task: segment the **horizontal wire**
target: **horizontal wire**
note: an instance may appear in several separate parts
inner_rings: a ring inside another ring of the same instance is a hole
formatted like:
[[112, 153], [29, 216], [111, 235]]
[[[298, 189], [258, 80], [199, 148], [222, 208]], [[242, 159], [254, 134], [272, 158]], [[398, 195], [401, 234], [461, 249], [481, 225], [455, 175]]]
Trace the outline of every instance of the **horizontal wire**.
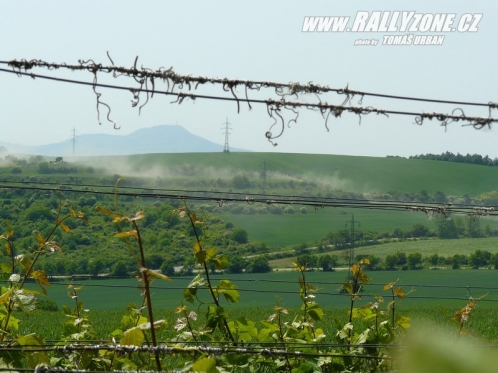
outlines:
[[265, 81], [256, 81], [222, 78], [210, 78], [198, 76], [186, 75], [181, 75], [176, 73], [170, 69], [166, 71], [146, 69], [142, 68], [139, 70], [135, 68], [131, 69], [115, 66], [104, 66], [101, 64], [86, 64], [80, 63], [80, 65], [56, 64], [47, 63], [42, 61], [33, 60], [29, 61], [26, 60], [0, 61], [0, 64], [5, 64], [18, 69], [15, 73], [20, 73], [21, 67], [26, 71], [34, 67], [46, 67], [50, 70], [64, 68], [72, 70], [85, 70], [94, 73], [97, 71], [107, 73], [117, 73], [129, 76], [138, 76], [141, 78], [151, 78], [170, 79], [174, 80], [176, 84], [188, 84], [191, 82], [204, 84], [208, 82], [221, 84], [232, 87], [239, 85], [244, 85], [252, 89], [258, 89], [262, 87], [280, 89], [284, 88], [292, 90], [287, 94], [292, 95], [300, 93], [322, 93], [333, 92], [344, 95], [351, 96], [369, 96], [383, 98], [436, 103], [497, 108], [498, 104], [492, 102], [484, 103], [436, 99], [385, 94], [352, 90], [348, 88], [331, 88], [327, 86], [322, 86], [310, 83], [305, 84], [299, 83], [284, 83]]
[[[157, 346], [146, 346], [106, 345], [98, 344], [96, 345], [71, 345], [57, 346], [49, 348], [30, 348], [26, 351], [33, 352], [47, 352], [51, 351], [58, 352], [87, 351], [108, 351], [122, 353], [146, 352], [171, 354], [172, 353], [196, 353], [201, 352], [215, 355], [236, 354], [258, 354], [270, 357], [275, 356], [313, 357], [331, 356], [329, 357], [352, 357], [368, 359], [390, 360], [395, 359], [392, 357], [349, 353], [349, 354], [330, 352], [321, 352], [313, 353], [297, 351], [288, 351], [284, 349], [258, 348], [224, 347], [207, 347], [203, 345], [193, 346], [167, 346], [162, 344]], [[16, 347], [2, 347], [2, 351], [22, 351], [22, 348]]]
[[[482, 286], [464, 286], [429, 284], [419, 284], [401, 283], [396, 283], [396, 287], [431, 288], [454, 289], [468, 290], [470, 289], [477, 290], [498, 290], [498, 287]], [[77, 281], [72, 277], [78, 277], [78, 275], [69, 276], [65, 279], [71, 280], [70, 284], [72, 285], [77, 284], [88, 287], [119, 288], [139, 289], [141, 285], [100, 284], [87, 284], [82, 281], [92, 281], [92, 279], [79, 281]], [[292, 284], [297, 285], [297, 281], [275, 280], [266, 280], [262, 279], [255, 280], [239, 279], [232, 277], [219, 276], [224, 280], [228, 280], [234, 283], [241, 282], [251, 282], [274, 283]], [[313, 285], [329, 285], [340, 286], [344, 284], [343, 282], [331, 282], [315, 281], [307, 279], [306, 283]], [[186, 286], [178, 287], [172, 286], [166, 287], [151, 285], [149, 289], [164, 290], [182, 290], [186, 288]], [[275, 290], [248, 289], [238, 288], [236, 290], [251, 292], [274, 292]], [[363, 290], [367, 286], [387, 286], [383, 283], [368, 283], [363, 286]], [[168, 277], [172, 280], [183, 280], [188, 281], [191, 279], [187, 277]], [[62, 283], [56, 281], [51, 283], [51, 285], [60, 286], [67, 286], [69, 282]], [[282, 291], [284, 292], [294, 294], [292, 293], [300, 294], [299, 290], [294, 291]], [[329, 293], [319, 292], [318, 295], [334, 295], [334, 293]], [[8, 280], [0, 280], [0, 283], [12, 283]], [[59, 276], [46, 274], [49, 279]], [[229, 287], [218, 287], [218, 289], [232, 289]], [[133, 277], [121, 277], [124, 279], [130, 279]], [[103, 279], [93, 281], [106, 281], [104, 277]], [[34, 282], [36, 280], [32, 279], [30, 280]], [[213, 280], [218, 279], [216, 276]]]
[[44, 79], [67, 83], [85, 85], [93, 87], [106, 88], [130, 91], [138, 91], [146, 93], [177, 96], [177, 100], [180, 104], [184, 98], [197, 99], [205, 99], [225, 101], [264, 104], [268, 106], [287, 107], [294, 109], [298, 108], [315, 109], [322, 111], [330, 110], [334, 116], [340, 116], [343, 111], [354, 113], [360, 115], [372, 113], [397, 115], [414, 116], [420, 118], [420, 120], [427, 119], [431, 120], [436, 119], [442, 121], [450, 120], [455, 121], [470, 121], [469, 125], [475, 126], [478, 128], [498, 122], [498, 118], [487, 117], [473, 117], [462, 115], [456, 115], [432, 112], [433, 113], [408, 112], [402, 111], [378, 109], [370, 107], [358, 107], [338, 105], [323, 103], [316, 104], [293, 101], [277, 100], [269, 99], [265, 100], [255, 99], [202, 95], [180, 92], [176, 93], [158, 90], [118, 86], [93, 82], [93, 83], [69, 79], [60, 78], [30, 73], [0, 69], [0, 72], [4, 72]]
[[[250, 193], [223, 191], [198, 190], [180, 189], [151, 188], [120, 185], [117, 189], [118, 193], [121, 190], [135, 190], [155, 192], [168, 192], [173, 193], [178, 192], [199, 193], [221, 194], [262, 197], [287, 198], [295, 201], [300, 200], [310, 200], [319, 201], [316, 197], [293, 195]], [[325, 201], [335, 201], [358, 203], [364, 202], [375, 203], [380, 203], [406, 205], [407, 203], [414, 204], [421, 204], [427, 206], [438, 206], [442, 205], [433, 202], [413, 201], [392, 200], [380, 199], [374, 199], [370, 200], [358, 198], [321, 197], [320, 198]], [[64, 183], [44, 181], [27, 181], [5, 180], [0, 180], [0, 183], [8, 183], [26, 185], [52, 185], [76, 187], [81, 188], [85, 187], [100, 188], [111, 188], [114, 192], [116, 189], [116, 185], [89, 184], [81, 183]], [[451, 203], [451, 207], [462, 207], [479, 209], [485, 207], [481, 205], [469, 204], [463, 204]], [[154, 193], [146, 195], [155, 195]], [[93, 191], [86, 191], [90, 193]], [[72, 190], [66, 190], [69, 192]]]
[[[246, 341], [240, 342], [244, 347], [257, 348], [262, 346], [266, 346], [282, 348], [301, 348], [305, 349], [328, 348], [378, 348], [395, 350], [410, 347], [409, 345], [397, 343], [395, 344], [370, 343], [360, 344], [334, 343], [330, 343], [312, 342], [312, 343], [288, 341], [273, 341], [269, 342], [259, 341]], [[46, 348], [63, 347], [60, 343], [67, 343], [74, 345], [102, 344], [106, 342], [101, 339], [87, 340], [66, 340], [46, 340], [46, 344], [42, 346], [34, 344], [16, 345], [10, 345], [8, 344], [0, 345], [0, 349], [4, 347], [11, 348], [42, 347]], [[202, 343], [202, 342], [191, 340], [192, 341], [170, 342], [159, 342], [160, 345], [169, 344], [180, 343], [187, 346], [190, 345], [217, 346], [219, 345], [224, 346], [228, 345], [226, 341], [217, 341], [213, 340]], [[482, 343], [474, 344], [472, 345], [476, 347], [489, 348], [494, 348], [498, 347], [498, 344]], [[108, 345], [115, 346], [115, 344], [110, 344]]]
[[[271, 289], [267, 290], [259, 289], [235, 288], [227, 287], [215, 287], [215, 290], [235, 290], [241, 293], [275, 294], [277, 292], [280, 294], [286, 294], [297, 295], [301, 294], [300, 290], [293, 290]], [[469, 299], [476, 299], [471, 297], [441, 296], [419, 295], [407, 295], [402, 299], [423, 300], [429, 300], [434, 299], [443, 301], [446, 300], [450, 300], [469, 301]], [[333, 292], [317, 292], [316, 294], [319, 296], [350, 297], [353, 296], [359, 298], [367, 297], [376, 299], [377, 295], [375, 294], [366, 294], [356, 293], [352, 295], [348, 293]], [[77, 284], [88, 287], [117, 288], [140, 289], [139, 286], [121, 285], [82, 284]], [[188, 286], [178, 287], [159, 287], [151, 286], [150, 288], [154, 290], [162, 290], [167, 291], [180, 290], [184, 290], [188, 288]], [[498, 299], [483, 298], [478, 301], [480, 302], [493, 303], [497, 303]], [[205, 290], [206, 292], [210, 289], [201, 287], [195, 288], [200, 291]], [[391, 294], [385, 294], [383, 298], [391, 298]], [[67, 284], [50, 283], [53, 285], [61, 285], [66, 286]], [[466, 287], [462, 289], [471, 289]]]
[[184, 194], [163, 194], [155, 193], [151, 194], [115, 191], [93, 191], [72, 189], [70, 190], [66, 189], [42, 187], [35, 187], [8, 185], [3, 184], [0, 180], [0, 188], [7, 189], [39, 191], [52, 192], [77, 193], [103, 195], [112, 195], [158, 199], [170, 199], [212, 202], [217, 202], [220, 207], [229, 202], [245, 202], [251, 205], [255, 203], [260, 203], [268, 205], [295, 205], [308, 206], [316, 208], [331, 207], [354, 208], [358, 208], [380, 210], [389, 210], [423, 212], [427, 215], [430, 214], [440, 213], [446, 216], [452, 213], [480, 216], [498, 216], [498, 212], [494, 206], [488, 207], [478, 206], [480, 207], [467, 207], [468, 211], [453, 208], [452, 205], [433, 207], [429, 203], [424, 206], [415, 205], [409, 201], [401, 205], [396, 203], [370, 201], [366, 200], [357, 202], [349, 201], [343, 201], [339, 199], [313, 199], [307, 198], [293, 199], [269, 199], [262, 195], [261, 198], [250, 198], [220, 197], [205, 195], [211, 192], [205, 191], [203, 196], [199, 196]]

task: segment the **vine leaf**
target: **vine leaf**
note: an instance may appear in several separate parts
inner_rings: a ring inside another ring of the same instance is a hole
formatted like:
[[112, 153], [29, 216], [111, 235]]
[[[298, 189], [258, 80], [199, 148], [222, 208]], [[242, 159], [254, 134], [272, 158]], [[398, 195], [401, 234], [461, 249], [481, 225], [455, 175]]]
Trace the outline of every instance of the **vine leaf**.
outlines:
[[13, 290], [9, 289], [7, 291], [0, 296], [0, 304], [2, 304], [8, 302], [10, 300], [10, 296]]
[[224, 295], [227, 301], [234, 303], [238, 303], [240, 297], [240, 293], [236, 289], [237, 287], [228, 280], [220, 280], [219, 286], [216, 288], [217, 292]]
[[127, 330], [123, 333], [123, 336], [120, 342], [121, 345], [126, 345], [141, 346], [144, 339], [144, 333], [141, 327], [137, 326]]
[[137, 235], [137, 231], [135, 230], [130, 230], [132, 231], [125, 232], [121, 232], [116, 234], [115, 237], [136, 237]]
[[211, 358], [202, 358], [198, 360], [192, 365], [192, 369], [196, 372], [215, 373], [217, 372], [215, 359]]
[[[45, 346], [45, 342], [43, 338], [34, 334], [29, 334], [31, 335], [22, 336], [17, 339], [17, 342], [22, 346], [25, 351], [36, 350], [41, 348]], [[41, 364], [49, 364], [50, 360], [45, 351], [32, 351], [26, 354], [28, 361], [28, 367], [33, 368]]]
[[48, 241], [50, 242], [46, 242], [45, 245], [49, 251], [54, 252], [62, 252], [62, 250], [58, 243], [54, 241]]
[[48, 279], [48, 278], [44, 272], [40, 270], [36, 270], [31, 273], [31, 275], [36, 281], [40, 287], [43, 294], [47, 296], [47, 292], [44, 286], [49, 286], [51, 285]]
[[60, 223], [60, 227], [66, 232], [70, 232], [71, 230], [72, 229], [65, 224], [64, 223]]
[[146, 273], [150, 276], [154, 277], [168, 281], [171, 281], [171, 279], [167, 276], [163, 274], [153, 270], [145, 268], [140, 268], [141, 272], [145, 272]]

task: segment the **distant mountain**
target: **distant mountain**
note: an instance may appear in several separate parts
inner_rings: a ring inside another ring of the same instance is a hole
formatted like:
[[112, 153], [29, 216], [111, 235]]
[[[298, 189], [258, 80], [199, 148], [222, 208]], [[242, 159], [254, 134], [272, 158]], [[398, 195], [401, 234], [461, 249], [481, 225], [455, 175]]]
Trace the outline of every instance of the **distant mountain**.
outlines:
[[[224, 145], [214, 143], [191, 133], [179, 125], [161, 125], [153, 127], [140, 129], [128, 135], [87, 134], [78, 136], [76, 140], [76, 156], [132, 155], [137, 154], [166, 153], [216, 152], [223, 152]], [[0, 142], [0, 147], [6, 148], [10, 154], [33, 154], [47, 156], [71, 156], [73, 147], [72, 140], [39, 146], [27, 146], [11, 144]], [[229, 149], [235, 152], [248, 150], [237, 149]]]

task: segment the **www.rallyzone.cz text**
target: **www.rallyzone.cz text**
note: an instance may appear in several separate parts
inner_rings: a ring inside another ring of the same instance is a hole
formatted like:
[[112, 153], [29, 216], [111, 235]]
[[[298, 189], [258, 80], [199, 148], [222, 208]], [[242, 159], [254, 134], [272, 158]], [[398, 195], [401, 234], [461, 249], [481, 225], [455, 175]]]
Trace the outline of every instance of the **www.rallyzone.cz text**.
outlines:
[[302, 32], [410, 32], [477, 32], [479, 23], [483, 15], [480, 13], [472, 14], [468, 13], [461, 15], [458, 20], [456, 13], [417, 13], [413, 11], [394, 12], [386, 11], [372, 11], [374, 12], [358, 11], [354, 20], [352, 27], [347, 27], [351, 17], [347, 16], [315, 17], [305, 17], [302, 28]]

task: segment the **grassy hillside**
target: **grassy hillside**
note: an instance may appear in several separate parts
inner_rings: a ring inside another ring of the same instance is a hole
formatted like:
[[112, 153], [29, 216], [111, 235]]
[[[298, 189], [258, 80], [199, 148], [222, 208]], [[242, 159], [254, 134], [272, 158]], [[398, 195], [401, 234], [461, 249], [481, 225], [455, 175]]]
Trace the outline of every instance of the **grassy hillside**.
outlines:
[[[355, 248], [355, 255], [372, 255], [383, 259], [388, 255], [392, 255], [398, 252], [403, 252], [407, 255], [414, 253], [420, 253], [424, 258], [434, 254], [444, 257], [449, 257], [456, 254], [468, 256], [478, 250], [487, 251], [493, 254], [498, 252], [498, 237], [488, 237], [484, 238], [467, 238], [446, 240], [434, 239], [395, 241], [389, 242], [372, 246], [363, 246]], [[290, 268], [295, 261], [295, 257], [271, 260], [270, 263], [273, 268]], [[337, 250], [326, 252], [330, 254], [340, 257], [347, 255], [348, 249], [343, 250]]]
[[[392, 233], [395, 228], [408, 229], [415, 224], [423, 224], [433, 231], [436, 225], [423, 212], [405, 212], [359, 209], [346, 209], [326, 208], [315, 213], [312, 208], [308, 208], [308, 214], [301, 214], [297, 208], [295, 214], [276, 214], [251, 215], [224, 213], [221, 215], [224, 220], [232, 222], [237, 226], [246, 229], [251, 240], [265, 242], [270, 245], [284, 246], [317, 241], [322, 238], [329, 232], [335, 232], [342, 229], [349, 229], [349, 224], [346, 228], [346, 223], [351, 220], [351, 214], [354, 214], [355, 220], [361, 224], [355, 228], [362, 232], [370, 231], [387, 232]], [[483, 229], [487, 224], [493, 229], [498, 229], [498, 218], [483, 218], [480, 223]]]
[[265, 160], [268, 168], [269, 183], [274, 178], [285, 176], [291, 180], [313, 181], [330, 187], [355, 192], [381, 192], [394, 191], [414, 193], [424, 189], [431, 193], [442, 191], [448, 195], [459, 195], [468, 194], [472, 196], [497, 189], [498, 167], [492, 167], [459, 163], [398, 158], [359, 157], [355, 156], [268, 153], [209, 153], [205, 154], [193, 153], [181, 154], [153, 154], [122, 157], [97, 157], [91, 160], [93, 164], [115, 166], [118, 173], [120, 164], [126, 164], [125, 170], [164, 177], [178, 177], [182, 175], [181, 169], [186, 166], [191, 167], [191, 178], [206, 177], [216, 179], [223, 176], [231, 177], [236, 173], [258, 173], [263, 170]]
[[450, 240], [426, 240], [394, 242], [374, 246], [357, 248], [354, 254], [363, 254], [367, 255], [371, 254], [383, 258], [388, 255], [392, 255], [398, 251], [404, 252], [408, 255], [417, 252], [422, 254], [422, 256], [429, 256], [435, 253], [441, 256], [451, 256], [456, 254], [463, 255], [469, 255], [477, 250], [484, 250], [493, 253], [498, 252], [498, 237], [488, 237], [486, 238], [454, 239]]
[[233, 223], [238, 227], [244, 227], [248, 232], [251, 239], [256, 241], [265, 242], [270, 245], [287, 246], [287, 245], [313, 242], [323, 238], [329, 232], [334, 232], [346, 228], [346, 222], [352, 219], [350, 213], [355, 213], [355, 220], [360, 222], [360, 227], [356, 226], [356, 230], [370, 231], [392, 232], [397, 227], [403, 229], [410, 228], [413, 224], [420, 223], [432, 227], [433, 223], [428, 221], [425, 214], [414, 214], [402, 212], [376, 211], [361, 209], [356, 210], [350, 209], [340, 209], [348, 213], [347, 215], [339, 214], [338, 209], [328, 208], [315, 212], [309, 208], [307, 215], [302, 213], [274, 215], [276, 214], [252, 215], [232, 214], [228, 213], [222, 214], [222, 218]]

